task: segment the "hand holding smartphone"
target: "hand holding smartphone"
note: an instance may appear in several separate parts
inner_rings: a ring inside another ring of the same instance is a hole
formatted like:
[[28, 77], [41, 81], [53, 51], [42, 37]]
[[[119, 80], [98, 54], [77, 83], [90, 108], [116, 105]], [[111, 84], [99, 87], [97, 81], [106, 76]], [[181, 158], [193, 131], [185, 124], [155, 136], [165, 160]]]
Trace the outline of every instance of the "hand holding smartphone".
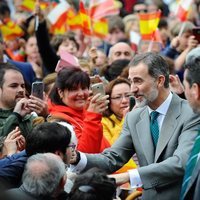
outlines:
[[97, 84], [93, 84], [91, 87], [93, 95], [95, 95], [99, 93], [101, 94], [100, 98], [104, 96], [105, 96], [105, 89], [103, 83], [95, 83]]
[[39, 81], [35, 82], [32, 83], [31, 95], [41, 99], [43, 99], [44, 86], [43, 82]]

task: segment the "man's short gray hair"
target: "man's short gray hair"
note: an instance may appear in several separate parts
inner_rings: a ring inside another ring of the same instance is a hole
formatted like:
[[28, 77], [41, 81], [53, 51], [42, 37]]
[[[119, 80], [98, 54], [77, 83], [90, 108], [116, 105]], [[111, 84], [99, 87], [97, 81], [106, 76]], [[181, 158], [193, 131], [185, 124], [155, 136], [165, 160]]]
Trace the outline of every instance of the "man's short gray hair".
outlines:
[[36, 154], [30, 157], [27, 162], [22, 178], [23, 186], [27, 192], [31, 193], [33, 195], [41, 195], [43, 196], [48, 195], [52, 195], [56, 190], [57, 189], [62, 178], [66, 173], [65, 169], [65, 165], [61, 159], [56, 155], [51, 153], [45, 153], [43, 154], [39, 153], [41, 154]]

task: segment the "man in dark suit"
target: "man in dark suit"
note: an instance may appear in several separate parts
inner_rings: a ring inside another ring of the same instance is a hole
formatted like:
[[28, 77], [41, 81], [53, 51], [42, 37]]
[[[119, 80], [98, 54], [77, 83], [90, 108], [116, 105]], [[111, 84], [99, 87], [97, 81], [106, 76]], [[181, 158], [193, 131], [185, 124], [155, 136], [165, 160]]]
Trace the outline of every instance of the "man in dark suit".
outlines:
[[[180, 200], [185, 200], [199, 200], [200, 198], [200, 144], [200, 130], [197, 136], [193, 147], [191, 153], [187, 162], [185, 174], [183, 181]], [[185, 95], [188, 100], [190, 105], [193, 109], [193, 111], [199, 114], [200, 114], [200, 58], [199, 54], [200, 48], [196, 48], [193, 52], [192, 51], [186, 60], [186, 64], [185, 68], [184, 79]]]
[[113, 175], [119, 184], [130, 181], [132, 188], [143, 187], [143, 192], [142, 199], [160, 199], [164, 200], [179, 199], [180, 191], [185, 168], [185, 165], [197, 134], [198, 127], [200, 123], [200, 118], [194, 114], [187, 101], [180, 98], [175, 94], [171, 93], [169, 87], [169, 74], [167, 62], [159, 55], [154, 53], [146, 53], [135, 56], [129, 65], [129, 79], [131, 82], [131, 88], [136, 101], [137, 108], [126, 115], [124, 125], [120, 137], [111, 148], [107, 149], [101, 154], [96, 155], [92, 154], [80, 154], [80, 162], [76, 165], [72, 166], [72, 170], [79, 171], [87, 169], [95, 166], [104, 169], [109, 173], [116, 171], [128, 161], [135, 152], [138, 158], [140, 167], [138, 169], [134, 169], [122, 174]]

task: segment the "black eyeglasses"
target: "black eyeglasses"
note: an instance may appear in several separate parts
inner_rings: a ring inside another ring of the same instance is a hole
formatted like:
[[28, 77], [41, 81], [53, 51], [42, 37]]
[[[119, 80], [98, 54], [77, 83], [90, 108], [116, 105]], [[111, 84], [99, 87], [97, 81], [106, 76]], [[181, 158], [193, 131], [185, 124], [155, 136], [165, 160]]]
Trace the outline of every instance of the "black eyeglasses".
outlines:
[[138, 10], [135, 10], [132, 12], [137, 13], [147, 13], [147, 9], [142, 9]]
[[127, 94], [123, 95], [123, 94], [115, 97], [112, 97], [110, 98], [111, 100], [122, 101], [123, 98], [126, 98], [124, 99], [129, 100], [130, 96], [132, 96], [132, 94]]
[[68, 146], [68, 149], [70, 147], [74, 149], [75, 149], [76, 145], [74, 143], [70, 143]]

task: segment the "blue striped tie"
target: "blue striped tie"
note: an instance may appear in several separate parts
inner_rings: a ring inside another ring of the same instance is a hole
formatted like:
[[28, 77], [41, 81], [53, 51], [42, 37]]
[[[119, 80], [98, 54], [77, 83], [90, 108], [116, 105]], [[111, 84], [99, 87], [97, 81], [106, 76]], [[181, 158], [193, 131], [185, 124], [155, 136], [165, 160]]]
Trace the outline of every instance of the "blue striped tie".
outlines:
[[200, 131], [199, 131], [197, 136], [193, 147], [189, 158], [186, 165], [185, 175], [184, 175], [182, 187], [181, 192], [181, 197], [180, 199], [182, 200], [186, 191], [187, 187], [192, 175], [193, 169], [194, 169], [198, 159], [198, 156], [200, 152]]
[[155, 146], [156, 146], [158, 141], [159, 135], [159, 128], [157, 118], [159, 114], [157, 111], [153, 111], [152, 113], [151, 111], [150, 117], [151, 121], [150, 119], [150, 128], [153, 141]]

